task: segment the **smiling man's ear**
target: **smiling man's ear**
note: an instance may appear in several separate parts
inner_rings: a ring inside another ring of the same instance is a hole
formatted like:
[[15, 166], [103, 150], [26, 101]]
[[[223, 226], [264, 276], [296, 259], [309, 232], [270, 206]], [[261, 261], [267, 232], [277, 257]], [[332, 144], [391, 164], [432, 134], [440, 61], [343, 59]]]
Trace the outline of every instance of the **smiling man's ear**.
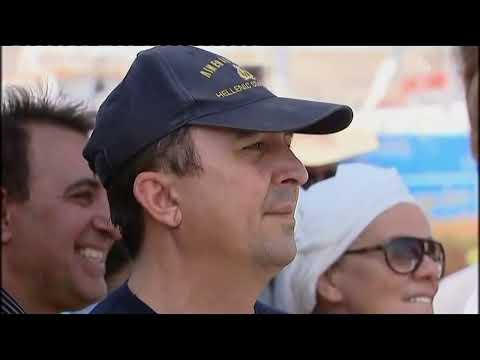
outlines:
[[149, 171], [138, 173], [133, 186], [133, 190], [134, 196], [148, 214], [154, 219], [160, 223], [173, 228], [178, 227], [182, 221], [182, 214], [175, 191], [172, 187], [172, 177], [161, 172]]

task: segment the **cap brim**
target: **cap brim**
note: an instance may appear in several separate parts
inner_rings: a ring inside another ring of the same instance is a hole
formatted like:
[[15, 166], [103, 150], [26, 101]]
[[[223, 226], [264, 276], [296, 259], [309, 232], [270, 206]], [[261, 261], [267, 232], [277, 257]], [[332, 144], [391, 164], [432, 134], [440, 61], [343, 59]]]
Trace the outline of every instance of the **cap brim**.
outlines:
[[207, 115], [189, 121], [190, 124], [199, 125], [216, 126], [250, 131], [273, 132], [292, 132], [312, 134], [326, 134], [338, 132], [346, 128], [351, 122], [353, 118], [353, 110], [348, 106], [329, 103], [276, 97], [274, 96], [225, 111]]

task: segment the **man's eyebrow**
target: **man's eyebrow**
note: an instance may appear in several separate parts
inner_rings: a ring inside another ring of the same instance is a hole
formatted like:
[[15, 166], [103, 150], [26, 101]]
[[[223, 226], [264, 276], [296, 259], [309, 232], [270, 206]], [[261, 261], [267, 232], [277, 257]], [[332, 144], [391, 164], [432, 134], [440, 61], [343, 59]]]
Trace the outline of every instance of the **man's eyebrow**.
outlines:
[[257, 136], [261, 134], [262, 133], [257, 131], [241, 130], [234, 130], [234, 135], [235, 139], [240, 140], [248, 138]]
[[99, 181], [93, 178], [82, 178], [67, 186], [67, 187], [64, 192], [65, 193], [71, 192], [77, 188], [82, 187], [84, 186], [89, 187], [96, 189], [100, 187], [100, 185]]
[[[242, 130], [238, 129], [240, 130], [234, 130], [234, 137], [239, 140], [251, 138], [265, 134], [270, 132], [254, 131], [246, 130]], [[292, 132], [284, 132], [285, 136], [292, 137], [293, 137], [294, 133]]]

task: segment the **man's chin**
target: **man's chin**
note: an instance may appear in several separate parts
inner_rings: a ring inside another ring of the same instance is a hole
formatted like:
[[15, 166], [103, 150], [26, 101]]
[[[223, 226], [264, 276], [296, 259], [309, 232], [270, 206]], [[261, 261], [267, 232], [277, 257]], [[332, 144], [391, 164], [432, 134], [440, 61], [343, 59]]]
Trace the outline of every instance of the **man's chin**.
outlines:
[[296, 256], [297, 250], [295, 243], [292, 237], [288, 239], [286, 237], [278, 247], [276, 252], [272, 254], [272, 260], [280, 269], [279, 271], [292, 262]]
[[83, 284], [77, 288], [77, 294], [78, 303], [74, 305], [79, 309], [82, 309], [92, 304], [104, 299], [107, 295], [108, 291], [106, 282], [101, 279], [95, 282], [89, 281], [87, 287], [87, 284]]

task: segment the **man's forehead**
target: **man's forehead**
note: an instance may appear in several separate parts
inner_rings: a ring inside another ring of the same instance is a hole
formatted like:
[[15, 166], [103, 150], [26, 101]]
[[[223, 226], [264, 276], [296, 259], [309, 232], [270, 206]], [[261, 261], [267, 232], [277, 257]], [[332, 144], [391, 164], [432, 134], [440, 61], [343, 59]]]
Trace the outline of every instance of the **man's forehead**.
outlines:
[[82, 150], [86, 140], [86, 136], [79, 132], [65, 128], [52, 126], [41, 126], [35, 125], [29, 126], [30, 140], [28, 148], [28, 157], [30, 170], [32, 177], [55, 178], [62, 184], [66, 186], [70, 183], [82, 178], [89, 178], [93, 181], [98, 181], [85, 160], [82, 156]]

